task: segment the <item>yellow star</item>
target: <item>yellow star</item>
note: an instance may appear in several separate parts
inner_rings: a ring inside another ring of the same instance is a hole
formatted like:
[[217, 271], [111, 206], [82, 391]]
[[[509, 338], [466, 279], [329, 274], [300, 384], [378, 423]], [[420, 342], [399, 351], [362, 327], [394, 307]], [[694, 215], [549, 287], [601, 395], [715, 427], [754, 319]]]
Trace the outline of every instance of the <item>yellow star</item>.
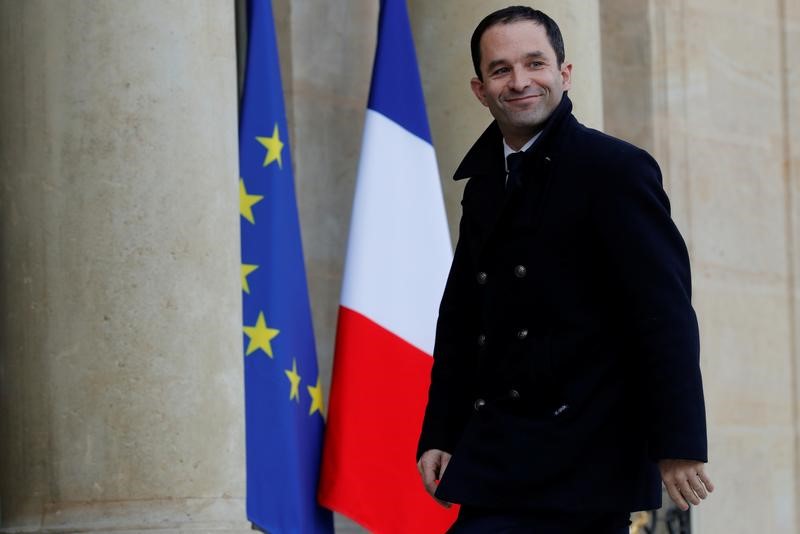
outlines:
[[319, 376], [316, 385], [317, 386], [307, 386], [308, 392], [311, 397], [312, 401], [309, 412], [309, 416], [318, 411], [322, 416], [323, 410], [323, 400], [322, 395], [321, 380]]
[[259, 312], [256, 324], [253, 326], [244, 326], [243, 329], [245, 333], [250, 339], [245, 356], [248, 356], [259, 349], [263, 350], [270, 358], [274, 357], [271, 345], [271, 340], [281, 332], [277, 329], [269, 328], [266, 324], [263, 312]]
[[293, 365], [292, 370], [286, 370], [284, 371], [291, 384], [290, 395], [290, 400], [295, 399], [299, 404], [299, 386], [301, 379], [300, 375], [297, 372], [296, 361], [293, 357]]
[[245, 264], [241, 264], [241, 280], [243, 291], [248, 294], [250, 293], [249, 282], [248, 284], [247, 276], [258, 268], [258, 265]]
[[264, 196], [258, 195], [249, 195], [246, 190], [243, 179], [240, 178], [239, 196], [240, 198], [240, 214], [252, 224], [255, 224], [254, 217], [252, 211], [252, 206], [262, 200]]
[[267, 149], [267, 153], [264, 160], [263, 164], [264, 168], [274, 161], [278, 161], [279, 168], [282, 168], [281, 152], [284, 145], [279, 136], [279, 129], [277, 123], [275, 123], [274, 130], [271, 137], [256, 137], [257, 141]]

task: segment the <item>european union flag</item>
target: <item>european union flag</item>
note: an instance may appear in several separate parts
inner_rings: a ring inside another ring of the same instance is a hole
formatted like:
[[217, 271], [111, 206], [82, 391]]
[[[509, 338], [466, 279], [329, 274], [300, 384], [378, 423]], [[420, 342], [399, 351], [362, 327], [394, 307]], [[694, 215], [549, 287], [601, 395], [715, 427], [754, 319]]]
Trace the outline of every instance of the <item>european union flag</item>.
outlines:
[[245, 376], [247, 480], [247, 513], [251, 522], [271, 533], [333, 533], [332, 513], [318, 506], [316, 496], [323, 431], [323, 396], [317, 364], [305, 273], [277, 48], [271, 1], [255, 0], [248, 5], [249, 22], [248, 49], [239, 132], [240, 154], [240, 195]]

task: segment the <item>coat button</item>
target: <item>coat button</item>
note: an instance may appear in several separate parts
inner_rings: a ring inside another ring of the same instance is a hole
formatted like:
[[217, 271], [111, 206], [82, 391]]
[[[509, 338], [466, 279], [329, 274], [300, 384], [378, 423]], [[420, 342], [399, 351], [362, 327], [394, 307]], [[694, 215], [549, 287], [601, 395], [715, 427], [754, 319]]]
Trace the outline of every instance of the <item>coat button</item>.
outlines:
[[474, 403], [474, 407], [475, 411], [478, 411], [485, 406], [486, 402], [483, 398], [478, 398]]
[[483, 285], [487, 282], [488, 276], [489, 275], [485, 272], [479, 272], [477, 275], [477, 280], [478, 284]]
[[528, 330], [523, 328], [517, 331], [517, 337], [519, 340], [523, 340], [527, 338], [528, 334]]
[[514, 400], [518, 400], [520, 398], [520, 394], [517, 390], [513, 389], [511, 389], [510, 391], [509, 389], [508, 395], [510, 398]]
[[517, 278], [523, 278], [526, 276], [527, 272], [527, 268], [523, 265], [517, 265], [514, 269], [514, 273]]
[[481, 333], [478, 337], [477, 342], [480, 347], [482, 347], [486, 345], [487, 340], [486, 335], [482, 334]]
[[544, 160], [546, 163], [550, 163], [551, 162], [551, 158], [549, 156], [545, 156], [544, 159]]

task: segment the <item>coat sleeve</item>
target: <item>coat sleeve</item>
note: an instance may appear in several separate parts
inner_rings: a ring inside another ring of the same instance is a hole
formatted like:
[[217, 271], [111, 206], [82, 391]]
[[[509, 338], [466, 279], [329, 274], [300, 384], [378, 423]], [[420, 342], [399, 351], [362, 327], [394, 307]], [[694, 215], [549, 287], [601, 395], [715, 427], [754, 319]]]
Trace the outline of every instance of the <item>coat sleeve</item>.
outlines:
[[469, 310], [474, 304], [474, 276], [468, 245], [470, 241], [468, 223], [463, 215], [459, 227], [459, 236], [439, 311], [428, 400], [417, 451], [417, 460], [426, 450], [439, 449], [452, 453], [470, 414], [468, 352], [466, 345], [471, 320]]
[[621, 307], [624, 311], [624, 331], [630, 333], [629, 345], [632, 349], [634, 369], [647, 403], [645, 413], [652, 414], [647, 424], [649, 451], [653, 459], [673, 458], [707, 461], [707, 444], [704, 400], [699, 358], [699, 334], [696, 316], [691, 304], [691, 278], [687, 247], [670, 216], [669, 201], [662, 187], [660, 169], [651, 156], [642, 150], [632, 149], [633, 153], [621, 154], [613, 168], [599, 183], [593, 206], [592, 220], [611, 284], [620, 289]]

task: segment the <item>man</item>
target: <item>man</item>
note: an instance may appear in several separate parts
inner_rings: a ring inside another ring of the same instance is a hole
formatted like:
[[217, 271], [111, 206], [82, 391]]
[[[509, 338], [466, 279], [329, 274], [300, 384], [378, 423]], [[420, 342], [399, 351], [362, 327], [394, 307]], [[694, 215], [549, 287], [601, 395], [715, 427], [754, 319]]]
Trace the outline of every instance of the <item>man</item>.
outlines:
[[471, 81], [472, 91], [495, 119], [463, 159], [454, 179], [467, 178], [458, 243], [440, 309], [429, 398], [418, 449], [418, 466], [427, 490], [443, 504], [462, 503], [461, 512], [451, 532], [627, 533], [629, 512], [661, 506], [660, 478], [680, 509], [699, 504], [714, 487], [704, 471], [707, 453], [704, 404], [700, 371], [697, 321], [692, 307], [687, 249], [671, 218], [657, 163], [643, 150], [583, 126], [573, 117], [568, 97], [573, 66], [565, 61], [563, 40], [557, 24], [546, 15], [528, 7], [510, 7], [488, 15], [477, 27], [470, 42], [476, 75]]

